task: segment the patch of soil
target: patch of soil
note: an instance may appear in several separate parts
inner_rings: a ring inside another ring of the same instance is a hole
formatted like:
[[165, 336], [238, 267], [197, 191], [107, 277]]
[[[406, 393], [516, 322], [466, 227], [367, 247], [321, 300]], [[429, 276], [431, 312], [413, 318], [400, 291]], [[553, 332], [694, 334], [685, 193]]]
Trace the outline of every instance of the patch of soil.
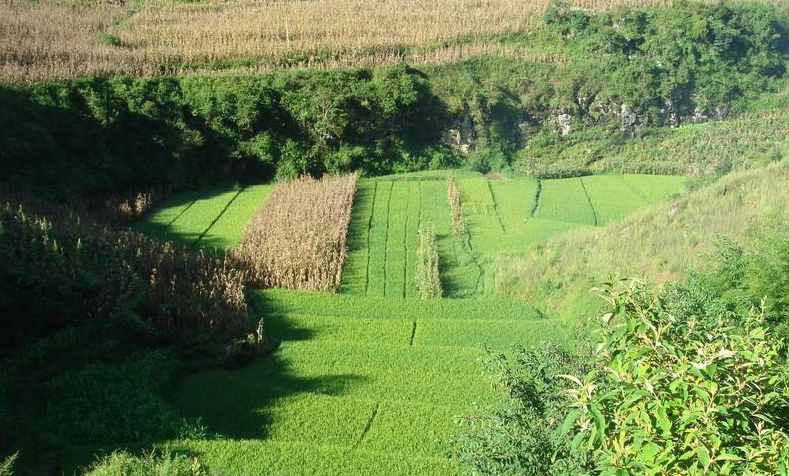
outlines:
[[486, 174], [486, 178], [489, 180], [500, 181], [498, 180], [503, 180], [504, 177], [499, 173], [489, 172], [491, 173]]

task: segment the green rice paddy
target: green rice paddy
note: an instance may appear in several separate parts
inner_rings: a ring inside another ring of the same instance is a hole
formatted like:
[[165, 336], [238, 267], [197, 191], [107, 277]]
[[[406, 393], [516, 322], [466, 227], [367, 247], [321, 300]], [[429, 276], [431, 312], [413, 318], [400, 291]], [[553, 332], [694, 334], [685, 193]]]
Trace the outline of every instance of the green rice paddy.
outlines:
[[172, 241], [191, 247], [195, 246], [226, 249], [240, 242], [244, 226], [255, 211], [265, 200], [271, 189], [272, 185], [256, 185], [244, 187], [236, 185], [226, 185], [196, 192], [189, 192], [172, 197], [159, 206], [156, 210], [134, 225], [135, 229], [158, 239]]
[[[277, 290], [256, 291], [249, 297], [255, 319], [264, 317], [266, 335], [282, 344], [272, 356], [233, 371], [215, 369], [192, 374], [183, 379], [172, 394], [172, 403], [183, 415], [200, 416], [215, 436], [210, 439], [169, 442], [173, 449], [197, 454], [217, 474], [332, 475], [459, 475], [459, 469], [446, 457], [457, 430], [454, 418], [472, 411], [476, 404], [494, 404], [498, 399], [478, 363], [488, 349], [507, 353], [514, 346], [531, 347], [548, 340], [572, 348], [574, 340], [570, 323], [545, 317], [525, 303], [504, 300], [494, 294], [488, 281], [497, 260], [535, 245], [559, 233], [581, 227], [602, 226], [651, 203], [663, 200], [682, 189], [682, 178], [632, 175], [587, 177], [555, 180], [515, 179], [491, 180], [479, 174], [456, 173], [469, 235], [456, 237], [451, 230], [446, 190], [446, 171], [360, 180], [354, 204], [341, 292], [332, 294]], [[243, 188], [229, 187], [175, 197], [136, 226], [153, 236], [197, 246], [227, 248], [238, 242], [243, 226], [271, 190], [267, 185]], [[441, 277], [446, 296], [465, 299], [418, 300], [414, 283], [418, 228], [427, 225], [437, 232]]]

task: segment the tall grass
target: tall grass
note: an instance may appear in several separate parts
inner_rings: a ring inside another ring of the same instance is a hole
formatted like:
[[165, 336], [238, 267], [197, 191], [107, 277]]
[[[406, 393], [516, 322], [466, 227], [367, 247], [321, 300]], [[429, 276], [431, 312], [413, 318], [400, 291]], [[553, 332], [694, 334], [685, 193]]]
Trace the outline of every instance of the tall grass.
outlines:
[[440, 298], [442, 294], [442, 287], [439, 274], [439, 257], [437, 247], [435, 231], [431, 228], [421, 226], [418, 232], [417, 267], [415, 276], [417, 291], [421, 299], [427, 299]]
[[[254, 71], [287, 67], [328, 68], [381, 65], [407, 61], [413, 65], [462, 60], [488, 54], [552, 61], [561, 59], [550, 54], [502, 45], [495, 36], [530, 31], [539, 22], [540, 16], [551, 0], [489, 0], [482, 2], [471, 0], [384, 0], [373, 2], [362, 0], [269, 1], [255, 0], [214, 0], [209, 2], [145, 1], [132, 8], [119, 2], [49, 0], [45, 1], [5, 0], [0, 3], [0, 38], [14, 39], [0, 43], [0, 79], [11, 82], [24, 83], [89, 75], [124, 74], [145, 76], [227, 68]], [[570, 0], [568, 4], [596, 11], [620, 5], [648, 6], [672, 4], [672, 0]], [[779, 4], [783, 0], [761, 0]]]
[[256, 286], [314, 290], [335, 291], [339, 287], [346, 250], [347, 235], [357, 178], [355, 173], [336, 177], [325, 177], [320, 180], [304, 177], [277, 185], [267, 200], [246, 226], [240, 245], [232, 251], [233, 255], [249, 273], [250, 282]]
[[450, 215], [452, 227], [454, 232], [457, 236], [461, 236], [467, 234], [467, 226], [465, 216], [462, 210], [461, 197], [460, 191], [453, 177], [451, 175], [447, 177], [447, 198], [450, 205]]
[[46, 278], [76, 283], [87, 282], [89, 288], [94, 288], [85, 304], [87, 312], [94, 316], [111, 316], [142, 309], [143, 316], [153, 329], [164, 331], [177, 330], [203, 330], [213, 332], [237, 331], [246, 323], [247, 309], [244, 293], [244, 273], [234, 268], [228, 260], [203, 251], [193, 254], [170, 243], [161, 243], [134, 232], [109, 228], [84, 215], [78, 215], [66, 207], [48, 205], [32, 199], [16, 199], [13, 206], [9, 200], [0, 209], [0, 257], [8, 263], [16, 263], [19, 272], [35, 272]]
[[5, 458], [0, 464], [0, 476], [13, 476], [14, 470], [13, 472], [13, 467], [16, 460], [18, 456], [18, 452]]

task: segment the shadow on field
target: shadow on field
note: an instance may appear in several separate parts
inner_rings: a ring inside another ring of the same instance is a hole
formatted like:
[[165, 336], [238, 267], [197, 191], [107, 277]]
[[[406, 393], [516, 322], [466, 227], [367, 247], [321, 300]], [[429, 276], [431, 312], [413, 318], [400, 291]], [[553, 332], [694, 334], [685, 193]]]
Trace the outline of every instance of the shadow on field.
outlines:
[[[269, 357], [259, 357], [247, 366], [231, 371], [215, 369], [190, 375], [184, 378], [175, 390], [172, 402], [184, 415], [201, 418], [211, 432], [232, 439], [263, 439], [269, 436], [271, 426], [277, 424], [279, 418], [288, 418], [287, 426], [296, 421], [304, 423], [318, 423], [322, 416], [313, 412], [311, 407], [288, 408], [287, 413], [277, 414], [277, 400], [309, 395], [339, 396], [344, 394], [365, 377], [351, 374], [328, 375], [315, 378], [306, 378], [295, 375], [291, 362], [281, 355], [281, 351], [276, 351]], [[255, 319], [262, 315], [265, 319], [267, 337], [280, 341], [284, 347], [291, 341], [308, 340], [315, 334], [309, 329], [293, 327], [288, 321], [284, 312], [269, 301], [256, 296], [250, 304]]]
[[[156, 205], [150, 214], [144, 216], [133, 225], [131, 229], [161, 241], [169, 241], [195, 250], [202, 248], [220, 249], [222, 242], [221, 238], [211, 233], [212, 228], [232, 205], [235, 199], [231, 199], [226, 203], [218, 198], [230, 192], [237, 192], [242, 189], [243, 185], [231, 182], [227, 182], [207, 188], [176, 194]], [[212, 205], [213, 201], [217, 201], [217, 205]]]

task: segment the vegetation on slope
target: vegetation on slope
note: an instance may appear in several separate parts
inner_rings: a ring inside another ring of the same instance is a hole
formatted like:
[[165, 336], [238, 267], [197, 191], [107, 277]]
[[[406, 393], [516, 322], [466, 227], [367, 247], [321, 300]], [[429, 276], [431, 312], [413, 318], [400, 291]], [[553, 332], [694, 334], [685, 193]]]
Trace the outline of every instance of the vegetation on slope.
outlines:
[[[539, 29], [542, 12], [552, 3], [548, 0], [531, 1], [497, 0], [481, 5], [469, 0], [441, 0], [432, 2], [385, 0], [374, 5], [361, 0], [322, 0], [318, 2], [280, 2], [268, 5], [219, 1], [201, 2], [183, 2], [168, 0], [128, 0], [113, 2], [50, 0], [33, 4], [18, 0], [9, 0], [0, 5], [0, 36], [18, 38], [19, 42], [5, 42], [0, 53], [0, 78], [18, 83], [96, 75], [127, 75], [144, 76], [218, 71], [255, 72], [286, 68], [328, 68], [388, 65], [403, 61], [413, 64], [431, 64], [461, 60], [481, 55], [505, 55], [515, 59], [544, 57], [561, 61], [562, 55], [507, 43], [501, 39]], [[619, 6], [650, 7], [671, 4], [665, 0], [570, 0], [569, 5], [598, 11]], [[762, 0], [766, 3], [780, 4], [780, 0]]]
[[381, 68], [323, 71], [284, 71], [243, 76], [204, 76], [135, 78], [89, 78], [21, 87], [1, 87], [0, 173], [15, 183], [52, 197], [105, 191], [108, 183], [123, 190], [138, 190], [160, 185], [182, 188], [224, 176], [290, 176], [355, 171], [377, 174], [463, 165], [485, 172], [510, 168], [537, 176], [572, 176], [599, 169], [678, 173], [705, 172], [717, 166], [698, 159], [680, 166], [648, 157], [601, 161], [601, 151], [619, 147], [626, 138], [649, 132], [650, 128], [727, 117], [764, 91], [777, 88], [784, 73], [789, 44], [785, 16], [775, 7], [758, 3], [682, 4], [672, 8], [622, 9], [596, 14], [558, 7], [546, 11], [544, 26], [527, 37], [516, 35], [510, 41], [563, 52], [570, 58], [564, 64], [490, 57], [415, 70], [402, 64]]
[[511, 298], [522, 299], [558, 314], [586, 316], [598, 310], [595, 300], [588, 291], [600, 281], [617, 277], [644, 276], [654, 283], [680, 278], [688, 269], [698, 266], [699, 258], [714, 251], [715, 236], [724, 236], [740, 241], [754, 228], [768, 228], [788, 219], [789, 201], [785, 185], [789, 175], [789, 163], [784, 161], [764, 168], [730, 174], [719, 181], [683, 196], [672, 202], [653, 206], [609, 227], [572, 231], [549, 240], [528, 251], [520, 258], [513, 258], [501, 264], [496, 279], [498, 289]]
[[245, 298], [244, 275], [222, 258], [205, 251], [189, 254], [186, 249], [103, 223], [95, 222], [94, 217], [18, 195], [3, 195], [7, 203], [0, 210], [0, 314], [4, 331], [0, 340], [3, 373], [0, 379], [0, 453], [19, 450], [18, 474], [40, 474], [60, 471], [58, 452], [67, 445], [141, 445], [163, 438], [203, 434], [199, 420], [184, 419], [163, 398], [167, 387], [187, 359], [178, 356], [191, 352], [193, 364], [225, 361], [240, 352], [253, 351], [263, 336], [259, 333], [252, 342], [239, 347], [233, 342], [251, 327]]
[[684, 475], [691, 474], [769, 475], [786, 473], [789, 463], [786, 407], [789, 402], [789, 379], [785, 370], [784, 340], [772, 333], [759, 308], [740, 312], [726, 310], [725, 297], [713, 288], [694, 282], [671, 285], [656, 293], [638, 282], [612, 284], [601, 290], [609, 305], [603, 318], [601, 342], [589, 357], [569, 358], [554, 351], [523, 352], [514, 358], [498, 357], [499, 369], [494, 376], [506, 392], [506, 406], [473, 416], [467, 433], [458, 446], [458, 455], [476, 474], [597, 474], [601, 475], [638, 474]]

